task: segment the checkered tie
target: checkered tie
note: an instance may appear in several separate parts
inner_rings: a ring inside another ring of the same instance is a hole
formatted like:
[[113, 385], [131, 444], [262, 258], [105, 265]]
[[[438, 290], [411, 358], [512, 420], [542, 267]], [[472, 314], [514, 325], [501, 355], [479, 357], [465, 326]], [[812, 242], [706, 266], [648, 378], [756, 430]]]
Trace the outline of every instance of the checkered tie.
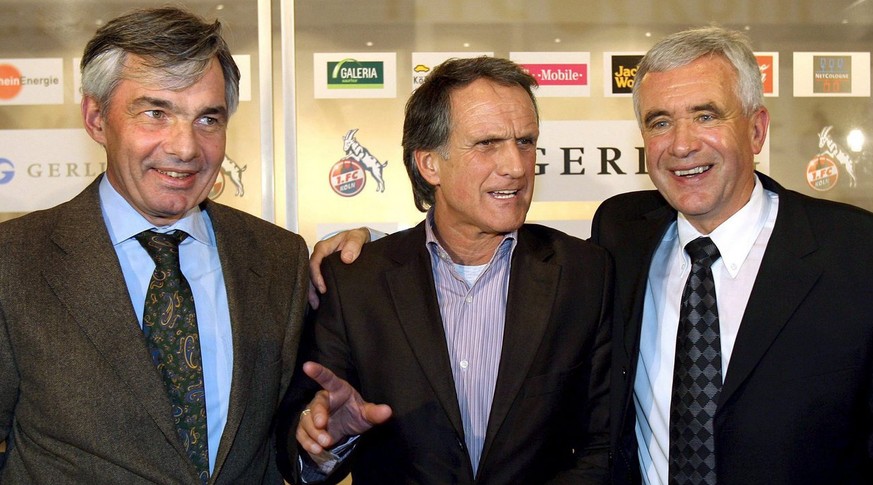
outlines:
[[691, 259], [692, 265], [682, 297], [674, 372], [670, 419], [669, 478], [670, 485], [693, 484], [705, 484], [712, 485], [716, 483], [713, 420], [716, 410], [716, 401], [722, 385], [721, 360], [718, 313], [714, 280], [710, 266], [721, 257], [718, 249], [709, 237], [700, 237], [687, 244], [685, 248]]
[[202, 483], [208, 480], [208, 450], [205, 396], [199, 338], [193, 295], [190, 286], [181, 271], [177, 247], [189, 235], [179, 230], [164, 234], [151, 231], [145, 231], [135, 236], [154, 261], [156, 266], [147, 289], [143, 320], [143, 331], [154, 362], [161, 374], [172, 405], [172, 414], [182, 443], [198, 470]]

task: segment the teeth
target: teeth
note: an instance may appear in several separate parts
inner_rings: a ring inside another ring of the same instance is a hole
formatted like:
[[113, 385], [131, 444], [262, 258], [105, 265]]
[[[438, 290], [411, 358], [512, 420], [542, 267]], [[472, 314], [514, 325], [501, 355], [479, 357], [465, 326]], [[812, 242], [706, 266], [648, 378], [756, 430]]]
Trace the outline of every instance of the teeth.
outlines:
[[490, 193], [496, 198], [498, 198], [502, 199], [514, 197], [518, 191], [516, 190], [504, 190], [500, 191], [494, 191]]
[[158, 170], [161, 174], [169, 176], [175, 178], [180, 178], [178, 179], [186, 178], [190, 176], [190, 174], [177, 172], [173, 171], [166, 171]]
[[674, 175], [681, 176], [696, 175], [707, 171], [712, 167], [707, 165], [705, 166], [701, 166], [697, 167], [687, 170], [678, 170], [674, 171]]

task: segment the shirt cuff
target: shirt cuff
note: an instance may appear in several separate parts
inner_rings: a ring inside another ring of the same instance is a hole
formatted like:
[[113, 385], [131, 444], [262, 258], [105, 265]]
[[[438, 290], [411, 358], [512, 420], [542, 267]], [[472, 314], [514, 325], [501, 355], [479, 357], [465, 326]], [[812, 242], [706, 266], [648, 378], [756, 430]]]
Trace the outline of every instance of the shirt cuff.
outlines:
[[298, 466], [301, 482], [305, 484], [321, 482], [330, 475], [338, 465], [345, 461], [354, 449], [356, 442], [360, 437], [360, 435], [356, 435], [346, 439], [345, 441], [335, 446], [329, 450], [325, 449], [322, 453], [314, 457], [304, 450], [301, 449], [298, 455]]

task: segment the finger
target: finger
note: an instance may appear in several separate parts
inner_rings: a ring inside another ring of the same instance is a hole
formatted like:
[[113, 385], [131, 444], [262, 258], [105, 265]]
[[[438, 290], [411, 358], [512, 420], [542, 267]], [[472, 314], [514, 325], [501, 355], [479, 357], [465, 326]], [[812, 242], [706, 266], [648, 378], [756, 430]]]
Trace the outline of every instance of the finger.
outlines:
[[362, 412], [363, 417], [373, 426], [382, 424], [390, 418], [393, 412], [390, 406], [383, 404], [364, 403]]
[[336, 375], [326, 367], [316, 362], [309, 361], [304, 364], [303, 369], [305, 374], [314, 380], [325, 390], [331, 394], [331, 401], [334, 401], [347, 399], [352, 389], [349, 383]]
[[321, 272], [321, 262], [329, 253], [323, 253], [323, 246], [320, 250], [320, 246], [318, 246], [324, 242], [320, 242], [316, 244], [310, 257], [309, 268], [311, 284], [321, 293], [326, 293], [326, 287], [323, 276]]
[[[319, 391], [312, 399], [307, 407], [309, 410], [308, 419], [312, 424], [314, 430], [319, 431], [325, 431], [328, 426], [329, 420], [333, 410], [330, 408], [331, 396], [327, 391]], [[313, 437], [318, 438], [314, 433]]]
[[318, 293], [311, 282], [308, 288], [308, 300], [310, 305], [314, 310], [318, 309], [320, 303], [320, 299]]
[[318, 440], [320, 432], [313, 424], [311, 417], [311, 412], [306, 414], [305, 410], [301, 415], [295, 434], [298, 444], [305, 450], [310, 453], [315, 454], [321, 453], [324, 448], [319, 444]]
[[343, 262], [348, 264], [354, 262], [358, 257], [364, 244], [370, 241], [369, 229], [362, 227], [345, 232], [345, 240], [341, 247], [341, 258]]

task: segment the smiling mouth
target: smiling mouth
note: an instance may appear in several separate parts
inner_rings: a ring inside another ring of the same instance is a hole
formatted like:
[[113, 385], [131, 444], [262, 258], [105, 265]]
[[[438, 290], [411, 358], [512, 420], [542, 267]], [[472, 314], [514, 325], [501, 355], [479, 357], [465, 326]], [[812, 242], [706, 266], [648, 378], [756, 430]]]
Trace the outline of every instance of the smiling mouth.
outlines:
[[500, 190], [498, 191], [493, 191], [489, 193], [493, 196], [498, 199], [508, 199], [512, 198], [516, 196], [519, 190]]
[[168, 176], [173, 178], [180, 179], [184, 179], [189, 177], [193, 175], [192, 174], [173, 171], [166, 171], [158, 169], [156, 169], [160, 174]]
[[673, 173], [677, 176], [684, 177], [688, 176], [692, 176], [704, 173], [708, 171], [712, 166], [710, 165], [706, 165], [702, 166], [695, 167], [687, 170], [675, 170]]

